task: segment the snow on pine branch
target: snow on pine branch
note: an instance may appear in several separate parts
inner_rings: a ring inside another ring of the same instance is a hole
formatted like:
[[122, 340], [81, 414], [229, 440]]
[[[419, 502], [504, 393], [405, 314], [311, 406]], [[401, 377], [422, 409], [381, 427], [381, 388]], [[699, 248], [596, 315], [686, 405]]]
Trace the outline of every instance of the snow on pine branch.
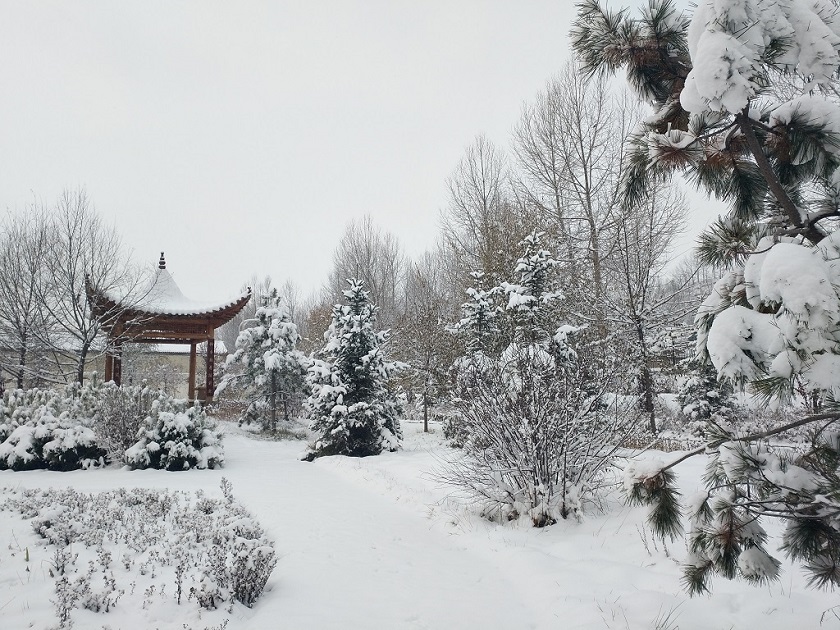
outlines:
[[682, 106], [689, 112], [726, 111], [736, 115], [767, 86], [762, 64], [769, 63], [782, 70], [811, 78], [812, 85], [830, 82], [840, 64], [840, 23], [835, 5], [827, 0], [785, 0], [770, 2], [763, 0], [742, 0], [736, 1], [702, 0], [695, 9], [687, 34], [687, 41], [693, 67], [689, 73], [680, 98]]

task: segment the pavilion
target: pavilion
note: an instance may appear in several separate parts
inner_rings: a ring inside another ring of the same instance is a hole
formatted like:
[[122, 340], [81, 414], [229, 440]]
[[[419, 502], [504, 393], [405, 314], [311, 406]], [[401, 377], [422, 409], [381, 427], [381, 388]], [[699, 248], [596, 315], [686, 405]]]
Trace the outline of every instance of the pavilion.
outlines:
[[[190, 344], [188, 393], [189, 400], [212, 401], [215, 388], [214, 377], [215, 330], [233, 318], [245, 307], [251, 296], [251, 289], [229, 301], [215, 304], [194, 301], [185, 297], [166, 268], [163, 251], [154, 277], [148, 288], [137, 297], [118, 297], [87, 283], [86, 289], [93, 316], [99, 320], [108, 337], [105, 361], [105, 380], [121, 385], [122, 367], [122, 347], [124, 343], [173, 344]], [[207, 342], [207, 363], [204, 388], [196, 388], [196, 352], [198, 344]]]

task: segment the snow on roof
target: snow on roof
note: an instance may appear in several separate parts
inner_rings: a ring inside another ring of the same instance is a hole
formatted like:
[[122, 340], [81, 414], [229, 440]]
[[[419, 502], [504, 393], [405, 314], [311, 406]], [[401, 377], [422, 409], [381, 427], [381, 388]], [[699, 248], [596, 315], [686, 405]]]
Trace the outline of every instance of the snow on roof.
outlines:
[[184, 295], [166, 268], [158, 268], [152, 281], [137, 305], [137, 309], [149, 313], [167, 315], [197, 315], [215, 312], [233, 306], [247, 294], [241, 294], [224, 302], [205, 302], [191, 300]]
[[[250, 288], [245, 292], [223, 302], [195, 301], [184, 296], [174, 279], [167, 269], [163, 252], [154, 276], [146, 286], [139, 290], [136, 288], [125, 293], [113, 290], [98, 292], [106, 301], [105, 305], [98, 308], [106, 310], [120, 304], [124, 304], [136, 312], [157, 315], [189, 316], [226, 315], [226, 320], [235, 315], [250, 298]], [[88, 286], [89, 296], [97, 294], [96, 288]], [[109, 307], [106, 302], [112, 302]]]

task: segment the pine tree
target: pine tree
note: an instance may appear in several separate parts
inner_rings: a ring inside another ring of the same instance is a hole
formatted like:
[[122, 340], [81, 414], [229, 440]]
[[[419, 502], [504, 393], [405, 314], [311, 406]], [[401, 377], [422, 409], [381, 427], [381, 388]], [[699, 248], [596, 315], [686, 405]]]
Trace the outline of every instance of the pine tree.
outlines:
[[397, 450], [401, 438], [399, 420], [401, 411], [395, 398], [388, 388], [388, 379], [398, 368], [397, 364], [384, 360], [382, 345], [386, 339], [386, 333], [375, 331], [376, 307], [369, 302], [369, 295], [360, 281], [349, 279], [349, 289], [343, 292], [347, 304], [338, 304], [333, 308], [332, 322], [326, 335], [327, 343], [309, 369], [308, 378], [311, 390], [306, 406], [312, 429], [318, 436], [304, 459], [310, 461], [324, 455], [343, 455], [361, 457], [378, 454], [385, 450]]
[[[699, 186], [732, 205], [732, 216], [706, 235], [707, 245], [718, 244], [701, 250], [708, 259], [717, 260], [735, 244], [755, 241], [756, 221], [768, 222], [787, 233], [801, 235], [813, 244], [819, 242], [830, 230], [831, 219], [840, 216], [834, 176], [840, 163], [840, 128], [836, 98], [831, 96], [835, 73], [840, 62], [840, 20], [832, 2], [749, 0], [737, 3], [700, 1], [691, 19], [677, 12], [673, 0], [652, 0], [637, 19], [626, 10], [611, 12], [598, 0], [583, 1], [572, 31], [573, 46], [586, 73], [611, 73], [625, 67], [629, 84], [656, 110], [632, 141], [629, 175], [625, 182], [625, 200], [632, 205], [643, 199], [651, 184], [680, 170]], [[712, 239], [721, 228], [732, 238]]]
[[[287, 305], [274, 289], [257, 310], [252, 325], [242, 330], [236, 339], [236, 351], [227, 360], [226, 367], [228, 371], [219, 387], [219, 393], [230, 385], [243, 387], [254, 396], [243, 415], [243, 421], [261, 420], [264, 429], [276, 429], [278, 412], [281, 406], [284, 420], [289, 423], [294, 402], [300, 399], [305, 390], [305, 377], [308, 365], [307, 357], [296, 348], [300, 339], [296, 326], [291, 320]], [[236, 364], [242, 364], [243, 372], [235, 373], [229, 369]]]
[[[707, 493], [686, 510], [692, 525], [688, 537], [690, 555], [683, 578], [692, 595], [709, 590], [713, 574], [760, 583], [777, 578], [780, 564], [768, 551], [763, 518], [783, 518], [782, 552], [803, 564], [814, 586], [840, 586], [840, 479], [837, 474], [840, 457], [840, 407], [831, 401], [840, 387], [840, 272], [834, 263], [840, 254], [840, 234], [833, 229], [840, 214], [840, 107], [836, 95], [840, 50], [840, 22], [835, 3], [828, 0], [746, 0], [735, 2], [701, 0], [690, 20], [677, 12], [671, 0], [652, 0], [639, 18], [604, 9], [598, 0], [585, 0], [572, 31], [573, 44], [586, 71], [610, 73], [625, 67], [630, 85], [657, 109], [632, 141], [629, 175], [624, 186], [626, 204], [638, 204], [652, 183], [681, 171], [703, 189], [732, 204], [732, 211], [701, 237], [700, 255], [703, 262], [730, 267], [696, 315], [699, 355], [710, 358], [721, 377], [749, 383], [768, 396], [789, 396], [796, 380], [826, 393], [828, 411], [765, 431], [745, 435], [722, 421], [708, 422], [705, 446], [654, 470], [626, 469], [630, 501], [651, 505], [649, 524], [660, 536], [681, 536], [681, 508], [672, 468], [689, 456], [708, 453]], [[768, 438], [803, 425], [814, 429], [811, 447], [800, 453], [775, 448]]]

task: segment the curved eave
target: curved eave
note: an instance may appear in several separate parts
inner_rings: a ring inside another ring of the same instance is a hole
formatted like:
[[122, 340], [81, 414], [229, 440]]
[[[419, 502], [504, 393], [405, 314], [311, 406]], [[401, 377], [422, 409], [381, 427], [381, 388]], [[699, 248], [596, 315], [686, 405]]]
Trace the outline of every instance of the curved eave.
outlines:
[[120, 323], [127, 327], [131, 327], [134, 323], [143, 327], [154, 325], [160, 327], [161, 322], [185, 323], [190, 322], [205, 323], [217, 328], [228, 322], [242, 310], [251, 298], [251, 292], [250, 288], [236, 300], [218, 307], [189, 313], [181, 313], [131, 307], [123, 307], [112, 298], [93, 287], [90, 283], [86, 283], [86, 292], [93, 316], [100, 320], [105, 328], [109, 329]]

